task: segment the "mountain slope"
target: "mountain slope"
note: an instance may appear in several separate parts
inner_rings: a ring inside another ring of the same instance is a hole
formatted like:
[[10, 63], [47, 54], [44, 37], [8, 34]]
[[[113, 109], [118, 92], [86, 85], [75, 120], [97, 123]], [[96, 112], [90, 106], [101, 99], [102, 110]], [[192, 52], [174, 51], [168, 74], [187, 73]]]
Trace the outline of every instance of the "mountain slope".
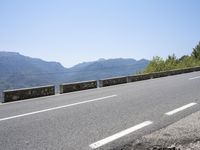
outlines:
[[[133, 59], [125, 59], [119, 58], [117, 59], [107, 59], [109, 60], [102, 59], [97, 61], [79, 64], [70, 69], [70, 72], [75, 72], [74, 75], [74, 76], [85, 79], [85, 80], [90, 79], [99, 79], [111, 77], [122, 76], [130, 75], [142, 70], [146, 67], [149, 62], [149, 61], [144, 59], [142, 60], [137, 61]], [[81, 71], [81, 75], [80, 73]]]
[[0, 89], [4, 88], [8, 89], [11, 88], [18, 88], [30, 86], [36, 86], [40, 85], [49, 84], [53, 82], [57, 82], [62, 80], [63, 76], [58, 75], [60, 74], [54, 74], [57, 72], [63, 72], [67, 71], [60, 63], [54, 62], [48, 62], [38, 59], [28, 57], [20, 55], [19, 53], [7, 52], [0, 52]]

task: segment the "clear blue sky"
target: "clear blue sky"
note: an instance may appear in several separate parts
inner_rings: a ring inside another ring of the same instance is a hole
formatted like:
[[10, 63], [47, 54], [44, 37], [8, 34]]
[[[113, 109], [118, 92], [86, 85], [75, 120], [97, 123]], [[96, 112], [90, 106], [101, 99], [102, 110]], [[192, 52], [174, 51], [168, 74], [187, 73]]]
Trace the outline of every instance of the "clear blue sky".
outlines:
[[84, 61], [90, 61], [102, 58], [120, 58], [118, 57], [139, 59], [144, 58], [150, 59], [156, 55], [166, 58], [170, 54], [174, 53], [178, 56], [191, 53], [193, 47], [197, 44], [200, 39], [200, 21], [199, 17], [200, 13], [200, 0], [78, 0], [0, 0], [0, 51], [11, 51], [20, 52], [21, 54], [44, 59], [44, 60], [61, 62], [64, 66], [69, 67]]

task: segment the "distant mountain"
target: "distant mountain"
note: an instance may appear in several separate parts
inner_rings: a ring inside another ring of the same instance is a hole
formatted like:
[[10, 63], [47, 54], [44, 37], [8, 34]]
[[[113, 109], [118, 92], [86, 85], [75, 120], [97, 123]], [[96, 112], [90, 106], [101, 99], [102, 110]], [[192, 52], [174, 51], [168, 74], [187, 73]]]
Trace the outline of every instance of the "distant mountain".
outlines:
[[126, 76], [132, 74], [134, 74], [142, 70], [146, 67], [149, 62], [149, 61], [144, 59], [137, 61], [134, 59], [126, 59], [118, 58], [116, 59], [112, 59], [104, 60], [106, 59], [101, 59], [97, 61], [91, 62], [85, 62], [77, 65], [69, 69], [72, 74], [78, 79], [86, 80], [89, 79], [94, 79], [96, 80], [104, 78], [120, 76]]
[[0, 52], [0, 92], [6, 89], [21, 88], [25, 87], [38, 86], [50, 84], [58, 85], [62, 83], [77, 81], [90, 80], [94, 79], [96, 80], [104, 78], [119, 76], [123, 76], [133, 74], [144, 69], [150, 61], [144, 59], [137, 61], [133, 59], [124, 59], [120, 58], [114, 59], [100, 59], [96, 61], [90, 62], [85, 62], [75, 65], [74, 67], [68, 68], [63, 67], [60, 63], [56, 62], [48, 62], [40, 59], [24, 56], [18, 53], [10, 52]]
[[62, 80], [62, 76], [61, 76], [55, 72], [65, 72], [67, 71], [60, 63], [56, 62], [47, 62], [40, 59], [32, 58], [20, 55], [19, 53], [7, 52], [0, 52], [0, 86], [3, 84], [6, 89], [13, 88], [42, 85], [44, 84], [48, 84], [52, 83], [50, 81], [58, 82], [58, 81]]

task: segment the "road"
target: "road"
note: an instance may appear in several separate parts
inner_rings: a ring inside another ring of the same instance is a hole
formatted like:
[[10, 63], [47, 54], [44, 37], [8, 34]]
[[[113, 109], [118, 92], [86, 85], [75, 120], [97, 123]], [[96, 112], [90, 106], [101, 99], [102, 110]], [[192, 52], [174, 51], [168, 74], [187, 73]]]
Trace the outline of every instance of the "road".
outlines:
[[153, 132], [175, 122], [188, 115], [200, 109], [200, 71], [191, 73], [154, 79], [143, 81], [108, 87], [72, 93], [52, 96], [4, 104], [0, 104], [0, 150], [71, 150], [114, 149], [131, 141], [135, 140], [143, 135]]

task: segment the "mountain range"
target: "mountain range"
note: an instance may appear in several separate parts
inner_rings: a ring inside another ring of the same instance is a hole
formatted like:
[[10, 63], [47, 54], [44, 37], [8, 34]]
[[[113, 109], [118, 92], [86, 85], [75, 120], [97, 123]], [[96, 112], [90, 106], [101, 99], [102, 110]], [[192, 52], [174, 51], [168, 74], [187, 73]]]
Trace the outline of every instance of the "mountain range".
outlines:
[[125, 59], [121, 58], [111, 59], [100, 59], [96, 61], [88, 62], [84, 62], [76, 65], [70, 68], [63, 67], [60, 63], [56, 62], [48, 62], [37, 58], [33, 58], [21, 55], [21, 54], [13, 52], [0, 52], [0, 92], [6, 89], [20, 88], [45, 85], [51, 84], [58, 85], [62, 83], [66, 83], [78, 81], [91, 80], [96, 80], [113, 77], [120, 76], [124, 76], [137, 73], [142, 70], [148, 65], [149, 61], [145, 59], [138, 60], [132, 59]]

